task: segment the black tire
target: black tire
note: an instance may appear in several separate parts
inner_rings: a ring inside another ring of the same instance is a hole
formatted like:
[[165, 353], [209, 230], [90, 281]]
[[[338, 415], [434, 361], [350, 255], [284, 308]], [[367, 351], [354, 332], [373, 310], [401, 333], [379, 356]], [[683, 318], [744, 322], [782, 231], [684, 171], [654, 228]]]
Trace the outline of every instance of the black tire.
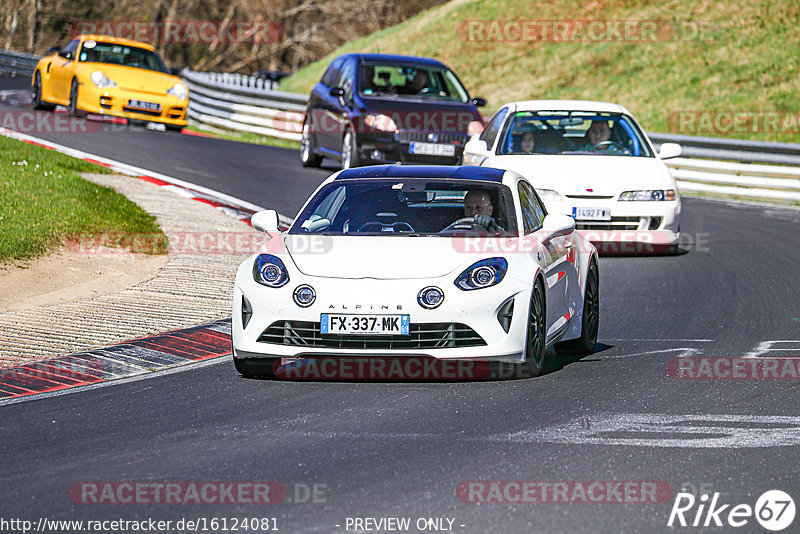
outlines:
[[32, 88], [32, 98], [31, 102], [33, 110], [40, 110], [51, 111], [55, 109], [55, 105], [48, 103], [42, 101], [41, 96], [42, 92], [41, 91], [42, 88], [41, 75], [38, 69], [35, 73]]
[[587, 276], [581, 328], [581, 338], [558, 343], [554, 347], [558, 354], [569, 355], [588, 355], [594, 352], [598, 336], [600, 307], [599, 302], [599, 274], [596, 262], [591, 260]]
[[541, 280], [537, 279], [532, 292], [528, 315], [528, 327], [526, 336], [525, 355], [525, 362], [520, 365], [520, 370], [524, 376], [536, 377], [542, 375], [546, 366], [546, 306], [543, 287]]
[[301, 164], [305, 167], [319, 167], [323, 158], [315, 154], [311, 132], [310, 120], [307, 119], [303, 124], [300, 153]]
[[78, 101], [78, 97], [79, 85], [77, 79], [73, 79], [71, 85], [68, 104], [67, 108], [70, 115], [78, 115], [79, 111], [77, 103]]
[[270, 378], [274, 377], [274, 370], [278, 358], [238, 358], [234, 355], [233, 360], [236, 370], [243, 376], [247, 378]]
[[358, 160], [357, 139], [355, 132], [352, 128], [348, 128], [342, 138], [342, 151], [341, 168], [342, 170], [359, 166]]
[[168, 131], [177, 132], [181, 133], [185, 126], [169, 124], [165, 124], [166, 130]]

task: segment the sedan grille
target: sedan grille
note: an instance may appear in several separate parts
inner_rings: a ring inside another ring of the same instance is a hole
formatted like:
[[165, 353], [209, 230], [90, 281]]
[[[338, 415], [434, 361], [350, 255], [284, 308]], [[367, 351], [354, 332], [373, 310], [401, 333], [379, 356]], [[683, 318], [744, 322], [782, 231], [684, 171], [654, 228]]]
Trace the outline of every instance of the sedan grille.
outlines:
[[636, 230], [640, 227], [641, 218], [636, 216], [618, 216], [616, 217], [612, 217], [611, 221], [576, 221], [576, 229], [581, 230], [607, 230], [611, 231], [616, 230]]
[[430, 323], [410, 324], [410, 335], [362, 335], [340, 334], [320, 334], [320, 322], [292, 321], [277, 321], [269, 326], [258, 338], [259, 342], [273, 344], [317, 348], [376, 349], [428, 349], [485, 346], [486, 341], [470, 327], [459, 323]]

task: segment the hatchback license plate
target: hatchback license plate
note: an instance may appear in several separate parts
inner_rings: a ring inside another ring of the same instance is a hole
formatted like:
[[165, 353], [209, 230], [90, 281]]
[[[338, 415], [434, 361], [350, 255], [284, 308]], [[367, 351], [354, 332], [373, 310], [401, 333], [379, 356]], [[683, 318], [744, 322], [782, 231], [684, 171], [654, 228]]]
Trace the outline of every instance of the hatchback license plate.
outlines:
[[410, 316], [406, 314], [400, 315], [357, 315], [321, 314], [320, 329], [321, 334], [355, 334], [378, 335], [409, 335]]
[[455, 156], [455, 145], [449, 144], [436, 144], [430, 143], [410, 142], [409, 151], [412, 154], [443, 156]]

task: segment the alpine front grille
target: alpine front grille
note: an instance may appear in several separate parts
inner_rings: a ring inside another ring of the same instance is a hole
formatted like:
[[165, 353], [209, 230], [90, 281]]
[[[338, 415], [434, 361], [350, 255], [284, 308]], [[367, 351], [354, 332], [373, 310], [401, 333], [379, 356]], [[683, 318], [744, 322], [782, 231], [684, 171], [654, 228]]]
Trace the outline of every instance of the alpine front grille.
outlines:
[[410, 324], [410, 335], [360, 335], [338, 334], [320, 334], [320, 322], [294, 321], [275, 321], [258, 338], [258, 342], [273, 344], [313, 348], [374, 349], [429, 349], [486, 346], [485, 340], [469, 327], [459, 323], [430, 323]]

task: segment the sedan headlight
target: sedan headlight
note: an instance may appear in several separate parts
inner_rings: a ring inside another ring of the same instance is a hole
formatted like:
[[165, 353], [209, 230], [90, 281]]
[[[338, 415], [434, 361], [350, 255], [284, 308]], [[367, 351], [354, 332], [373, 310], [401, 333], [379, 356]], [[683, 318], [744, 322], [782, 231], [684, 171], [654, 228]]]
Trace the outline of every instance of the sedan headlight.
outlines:
[[255, 259], [253, 270], [253, 275], [256, 282], [263, 285], [274, 288], [280, 287], [289, 282], [289, 274], [284, 264], [281, 259], [273, 255], [265, 254], [261, 254]]
[[622, 193], [619, 197], [619, 201], [671, 201], [676, 199], [676, 195], [675, 190], [669, 189], [671, 190], [650, 190], [628, 191]]
[[174, 96], [181, 100], [186, 100], [188, 97], [188, 90], [186, 86], [182, 83], [178, 83], [173, 86], [167, 90], [167, 94], [173, 95]]
[[501, 282], [507, 272], [508, 266], [507, 260], [500, 257], [481, 260], [475, 263], [461, 273], [455, 281], [455, 285], [460, 289], [466, 291], [490, 287]]
[[364, 124], [380, 131], [389, 132], [393, 133], [399, 131], [396, 124], [391, 117], [383, 114], [369, 114], [364, 117]]
[[555, 202], [559, 202], [563, 201], [563, 198], [557, 191], [549, 189], [538, 189], [537, 187], [536, 191], [543, 202], [547, 203], [548, 201]]
[[99, 88], [116, 87], [116, 83], [105, 75], [103, 72], [98, 70], [93, 72], [90, 76], [93, 83]]

